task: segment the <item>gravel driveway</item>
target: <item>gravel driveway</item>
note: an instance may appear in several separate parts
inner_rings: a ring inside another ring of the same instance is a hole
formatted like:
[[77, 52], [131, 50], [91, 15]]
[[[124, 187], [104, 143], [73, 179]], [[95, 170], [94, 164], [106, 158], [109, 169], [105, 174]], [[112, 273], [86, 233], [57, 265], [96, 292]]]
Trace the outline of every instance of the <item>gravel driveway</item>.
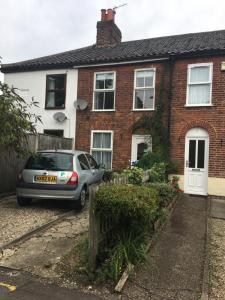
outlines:
[[0, 218], [1, 222], [0, 231], [0, 247], [9, 242], [31, 230], [53, 219], [57, 215], [61, 214], [71, 209], [71, 205], [65, 202], [57, 201], [58, 202], [50, 201], [34, 201], [30, 206], [26, 207], [19, 207], [16, 201], [16, 196], [11, 196], [0, 201]]
[[209, 254], [210, 260], [210, 300], [220, 300], [225, 299], [225, 220], [211, 218], [210, 223], [210, 256]]

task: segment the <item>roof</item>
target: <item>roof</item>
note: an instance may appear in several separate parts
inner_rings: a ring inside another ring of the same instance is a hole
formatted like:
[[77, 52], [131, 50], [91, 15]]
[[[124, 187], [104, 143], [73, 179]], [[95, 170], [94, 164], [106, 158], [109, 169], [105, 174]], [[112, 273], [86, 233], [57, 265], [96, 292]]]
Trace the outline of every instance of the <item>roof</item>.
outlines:
[[41, 153], [60, 153], [69, 154], [73, 154], [77, 156], [81, 154], [85, 154], [89, 153], [81, 150], [77, 150], [63, 149], [47, 149], [45, 150], [39, 150], [36, 152]]
[[218, 31], [204, 32], [169, 36], [123, 42], [112, 48], [98, 48], [94, 45], [61, 53], [15, 63], [7, 64], [2, 65], [1, 70], [3, 73], [14, 72], [49, 69], [64, 68], [94, 64], [102, 64], [106, 63], [155, 58], [173, 56], [205, 54], [214, 54], [218, 52], [225, 52], [225, 30]]

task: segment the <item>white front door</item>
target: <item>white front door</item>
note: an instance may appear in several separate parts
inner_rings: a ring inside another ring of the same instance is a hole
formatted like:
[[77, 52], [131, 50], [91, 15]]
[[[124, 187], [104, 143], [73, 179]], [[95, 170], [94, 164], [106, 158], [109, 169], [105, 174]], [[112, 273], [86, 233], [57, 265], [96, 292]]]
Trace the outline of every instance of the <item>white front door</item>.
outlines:
[[132, 140], [131, 159], [131, 165], [135, 164], [142, 156], [144, 153], [152, 150], [152, 143], [151, 136], [149, 135], [132, 135]]
[[207, 195], [208, 189], [208, 167], [209, 145], [209, 140], [208, 133], [204, 129], [198, 128], [194, 128], [189, 130], [186, 136], [185, 149], [185, 172], [184, 188], [184, 192], [190, 194]]

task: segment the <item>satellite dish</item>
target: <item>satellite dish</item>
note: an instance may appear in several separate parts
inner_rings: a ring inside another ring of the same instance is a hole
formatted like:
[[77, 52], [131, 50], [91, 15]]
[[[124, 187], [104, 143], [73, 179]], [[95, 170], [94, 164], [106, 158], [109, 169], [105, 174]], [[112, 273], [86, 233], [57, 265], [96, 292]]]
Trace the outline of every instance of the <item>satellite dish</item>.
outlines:
[[62, 112], [58, 112], [54, 114], [53, 117], [57, 122], [62, 122], [66, 120], [67, 119], [66, 115]]
[[88, 105], [86, 100], [78, 99], [76, 101], [75, 100], [73, 104], [75, 108], [75, 109], [80, 110], [84, 110], [86, 109]]

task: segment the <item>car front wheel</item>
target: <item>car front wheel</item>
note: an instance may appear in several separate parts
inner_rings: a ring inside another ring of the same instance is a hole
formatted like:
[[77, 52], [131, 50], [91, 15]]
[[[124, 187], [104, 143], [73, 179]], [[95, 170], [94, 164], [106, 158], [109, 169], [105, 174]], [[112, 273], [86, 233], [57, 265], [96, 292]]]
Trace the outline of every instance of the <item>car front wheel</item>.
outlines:
[[17, 202], [19, 205], [20, 206], [28, 206], [31, 202], [32, 200], [29, 198], [17, 197]]

